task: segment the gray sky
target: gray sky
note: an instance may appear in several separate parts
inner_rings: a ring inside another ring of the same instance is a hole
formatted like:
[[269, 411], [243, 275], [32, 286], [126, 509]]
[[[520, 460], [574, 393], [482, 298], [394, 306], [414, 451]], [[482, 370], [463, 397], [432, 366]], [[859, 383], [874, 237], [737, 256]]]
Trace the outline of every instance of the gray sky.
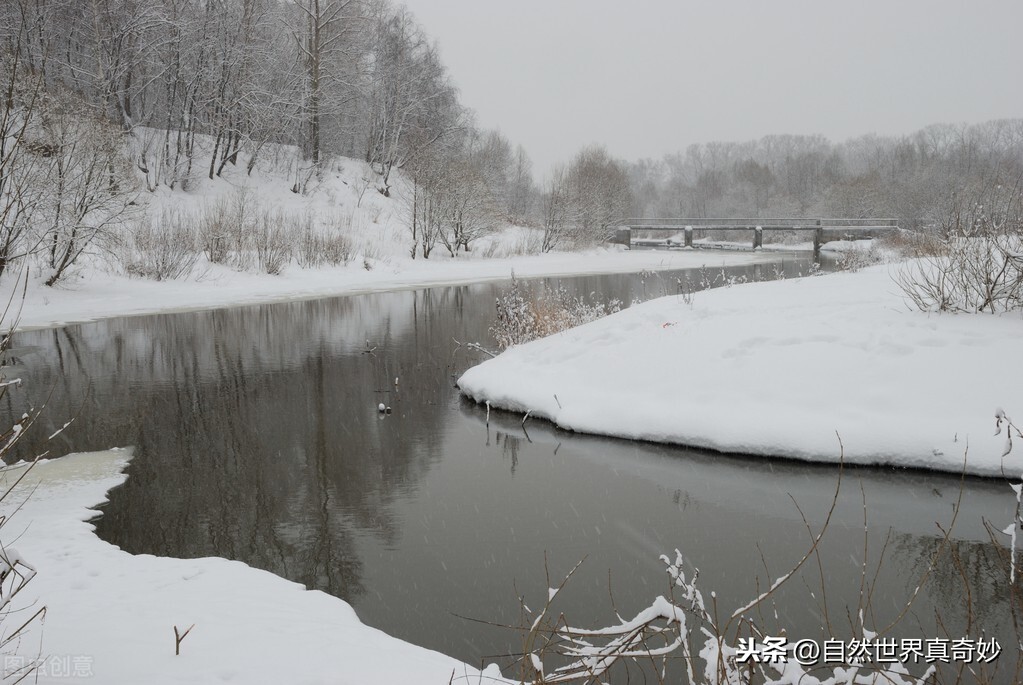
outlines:
[[479, 125], [500, 129], [514, 143], [523, 143], [533, 160], [537, 177], [588, 143], [604, 143], [614, 155], [631, 160], [677, 151], [694, 142], [750, 140], [771, 133], [822, 134], [837, 142], [864, 133], [905, 134], [933, 123], [974, 123], [990, 119], [1023, 117], [1023, 3], [1019, 0], [912, 0], [743, 0], [404, 0], [431, 37], [439, 43], [443, 59], [461, 92], [463, 103], [477, 111]]

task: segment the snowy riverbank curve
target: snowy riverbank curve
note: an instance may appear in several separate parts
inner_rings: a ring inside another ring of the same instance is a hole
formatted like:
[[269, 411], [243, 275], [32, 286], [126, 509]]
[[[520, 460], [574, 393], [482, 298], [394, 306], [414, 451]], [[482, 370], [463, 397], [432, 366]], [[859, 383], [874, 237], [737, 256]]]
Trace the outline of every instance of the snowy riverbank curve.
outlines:
[[678, 296], [660, 298], [584, 326], [514, 348], [467, 371], [457, 382], [462, 392], [478, 402], [547, 419], [569, 430], [713, 449], [718, 451], [836, 463], [842, 455], [836, 434], [841, 435], [846, 462], [939, 470], [989, 476], [1020, 473], [1023, 461], [1016, 453], [1002, 459], [1004, 438], [995, 437], [994, 409], [1018, 396], [1020, 378], [1005, 370], [1005, 360], [1018, 356], [1018, 341], [1023, 338], [1023, 319], [1014, 314], [1001, 316], [936, 314], [910, 310], [886, 265], [851, 273], [744, 285], [696, 293], [690, 305]]
[[[97, 538], [89, 521], [110, 490], [124, 482], [130, 450], [75, 454], [38, 463], [4, 505], [4, 514], [21, 505], [4, 529], [8, 537], [17, 534], [19, 552], [39, 570], [19, 602], [47, 606], [45, 628], [20, 641], [16, 653], [4, 650], [11, 663], [40, 660], [39, 683], [64, 683], [74, 673], [108, 685], [134, 685], [138, 683], [292, 683], [319, 685], [379, 683], [410, 685], [425, 682], [480, 682], [480, 672], [450, 657], [403, 642], [361, 623], [349, 603], [236, 561], [219, 558], [179, 559], [129, 554]], [[175, 656], [175, 626], [182, 631], [195, 624], [180, 646], [181, 656]], [[489, 682], [502, 682], [493, 668], [483, 678]], [[0, 473], [6, 480], [17, 476], [17, 470], [7, 469]]]

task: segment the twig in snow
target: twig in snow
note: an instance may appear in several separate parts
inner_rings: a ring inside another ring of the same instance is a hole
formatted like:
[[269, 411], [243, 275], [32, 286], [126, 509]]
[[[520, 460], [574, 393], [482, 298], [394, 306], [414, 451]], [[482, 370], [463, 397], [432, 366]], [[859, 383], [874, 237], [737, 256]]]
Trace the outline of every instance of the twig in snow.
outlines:
[[174, 626], [175, 642], [175, 654], [176, 656], [180, 655], [180, 646], [182, 642], [187, 636], [194, 627], [195, 624], [193, 624], [182, 633], [179, 633], [179, 629], [176, 625]]

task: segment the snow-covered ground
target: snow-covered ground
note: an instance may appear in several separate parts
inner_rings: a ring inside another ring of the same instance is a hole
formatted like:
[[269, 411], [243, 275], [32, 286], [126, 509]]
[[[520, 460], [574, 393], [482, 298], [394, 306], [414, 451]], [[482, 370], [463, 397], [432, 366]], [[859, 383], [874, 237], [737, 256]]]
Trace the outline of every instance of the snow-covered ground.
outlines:
[[[139, 208], [130, 221], [93, 246], [68, 277], [51, 288], [42, 284], [50, 272], [41, 253], [10, 267], [0, 280], [0, 297], [19, 303], [27, 269], [27, 294], [21, 310], [20, 328], [44, 327], [119, 316], [211, 308], [425, 286], [509, 279], [514, 269], [516, 277], [532, 277], [741, 265], [767, 258], [756, 254], [632, 252], [619, 245], [538, 255], [543, 233], [536, 229], [501, 224], [472, 243], [472, 250], [453, 257], [438, 243], [428, 259], [411, 259], [407, 188], [400, 172], [393, 173], [388, 197], [380, 192], [381, 178], [364, 162], [346, 158], [332, 158], [320, 180], [312, 179], [305, 194], [292, 192], [296, 150], [282, 145], [248, 175], [244, 154], [237, 167], [228, 165], [221, 179], [192, 178], [188, 191], [157, 186], [151, 192], [139, 191]], [[263, 218], [270, 217], [269, 224], [286, 226], [294, 255], [280, 275], [261, 274], [257, 264], [210, 263], [197, 245], [192, 248], [199, 260], [182, 277], [159, 281], [131, 276], [131, 264], [140, 258], [132, 237], [140, 226], [151, 225], [162, 231], [181, 225], [204, 226], [212, 215], [220, 215], [245, 224], [248, 231]], [[337, 267], [301, 268], [298, 255], [304, 230], [347, 237], [351, 248], [351, 262]], [[9, 312], [0, 326], [6, 330], [14, 318]]]
[[995, 409], [1023, 411], [1023, 379], [1018, 362], [1023, 330], [1021, 315], [939, 315], [910, 310], [890, 273], [896, 266], [884, 265], [850, 273], [744, 285], [696, 293], [690, 305], [680, 295], [657, 299], [589, 324], [509, 350], [469, 370], [457, 381], [464, 394], [493, 406], [546, 418], [566, 429], [629, 438], [690, 445], [722, 451], [832, 462], [840, 460], [839, 435], [847, 462], [962, 471], [980, 475], [1019, 474], [1023, 467], [1023, 450], [1003, 459], [1004, 435], [995, 437]]
[[[292, 269], [279, 276], [234, 271], [222, 267], [202, 280], [151, 281], [93, 270], [74, 282], [49, 289], [36, 280], [31, 280], [18, 327], [23, 329], [53, 326], [113, 317], [212, 308], [334, 296], [433, 285], [445, 285], [509, 279], [513, 273], [520, 278], [598, 273], [621, 273], [701, 267], [716, 268], [768, 260], [770, 256], [748, 253], [669, 252], [599, 248], [587, 251], [499, 258], [417, 259], [375, 260], [368, 271], [361, 262], [337, 268]], [[16, 290], [15, 304], [20, 297], [20, 285], [12, 277], [0, 280], [0, 296], [5, 304]], [[3, 319], [2, 329], [10, 325], [12, 314]]]
[[[360, 623], [351, 607], [341, 600], [234, 561], [216, 558], [186, 560], [129, 554], [97, 538], [87, 520], [96, 514], [91, 508], [105, 501], [107, 491], [123, 482], [130, 451], [114, 451], [71, 455], [38, 464], [3, 504], [5, 542], [39, 571], [16, 599], [16, 610], [3, 617], [0, 627], [6, 635], [42, 605], [46, 607], [45, 624], [34, 623], [27, 637], [4, 648], [4, 676], [36, 659], [40, 663], [38, 683], [89, 681], [108, 685], [148, 683], [320, 683], [338, 684], [501, 683], [493, 666], [484, 674], [449, 657], [405, 643]], [[176, 657], [174, 627], [182, 631], [195, 626], [181, 643], [181, 654]], [[5, 490], [23, 467], [13, 467], [2, 472]]]

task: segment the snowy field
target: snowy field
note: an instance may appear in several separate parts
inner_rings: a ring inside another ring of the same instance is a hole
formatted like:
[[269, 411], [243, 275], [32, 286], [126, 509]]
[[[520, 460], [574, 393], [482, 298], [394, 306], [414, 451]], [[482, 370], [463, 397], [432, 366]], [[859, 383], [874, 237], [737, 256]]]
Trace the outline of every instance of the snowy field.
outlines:
[[[449, 657], [405, 643], [360, 623], [351, 607], [341, 600], [234, 561], [216, 558], [186, 560], [129, 554], [97, 538], [87, 520], [96, 514], [91, 509], [106, 500], [107, 491], [123, 482], [128, 450], [72, 455], [38, 464], [3, 504], [3, 514], [14, 514], [5, 524], [5, 537], [39, 573], [16, 598], [16, 608], [3, 622], [5, 633], [39, 607], [46, 606], [45, 625], [35, 623], [27, 637], [4, 648], [5, 675], [38, 659], [38, 683], [95, 682], [110, 685], [149, 683], [281, 683], [338, 685], [499, 682], [495, 666], [485, 675]], [[174, 627], [182, 631], [195, 626], [181, 644], [181, 654], [176, 657]], [[5, 490], [23, 466], [2, 471]]]
[[1002, 459], [1005, 436], [994, 437], [996, 408], [1023, 413], [1023, 384], [1018, 362], [1023, 325], [1020, 315], [939, 315], [910, 310], [890, 273], [896, 266], [879, 266], [852, 273], [744, 285], [696, 293], [689, 305], [678, 295], [647, 302], [601, 320], [509, 350], [467, 371], [457, 382], [462, 391], [479, 402], [549, 420], [569, 430], [707, 448], [727, 452], [832, 462], [840, 459], [839, 435], [847, 462], [962, 471], [980, 475], [1018, 474], [1023, 468], [1023, 450]]

